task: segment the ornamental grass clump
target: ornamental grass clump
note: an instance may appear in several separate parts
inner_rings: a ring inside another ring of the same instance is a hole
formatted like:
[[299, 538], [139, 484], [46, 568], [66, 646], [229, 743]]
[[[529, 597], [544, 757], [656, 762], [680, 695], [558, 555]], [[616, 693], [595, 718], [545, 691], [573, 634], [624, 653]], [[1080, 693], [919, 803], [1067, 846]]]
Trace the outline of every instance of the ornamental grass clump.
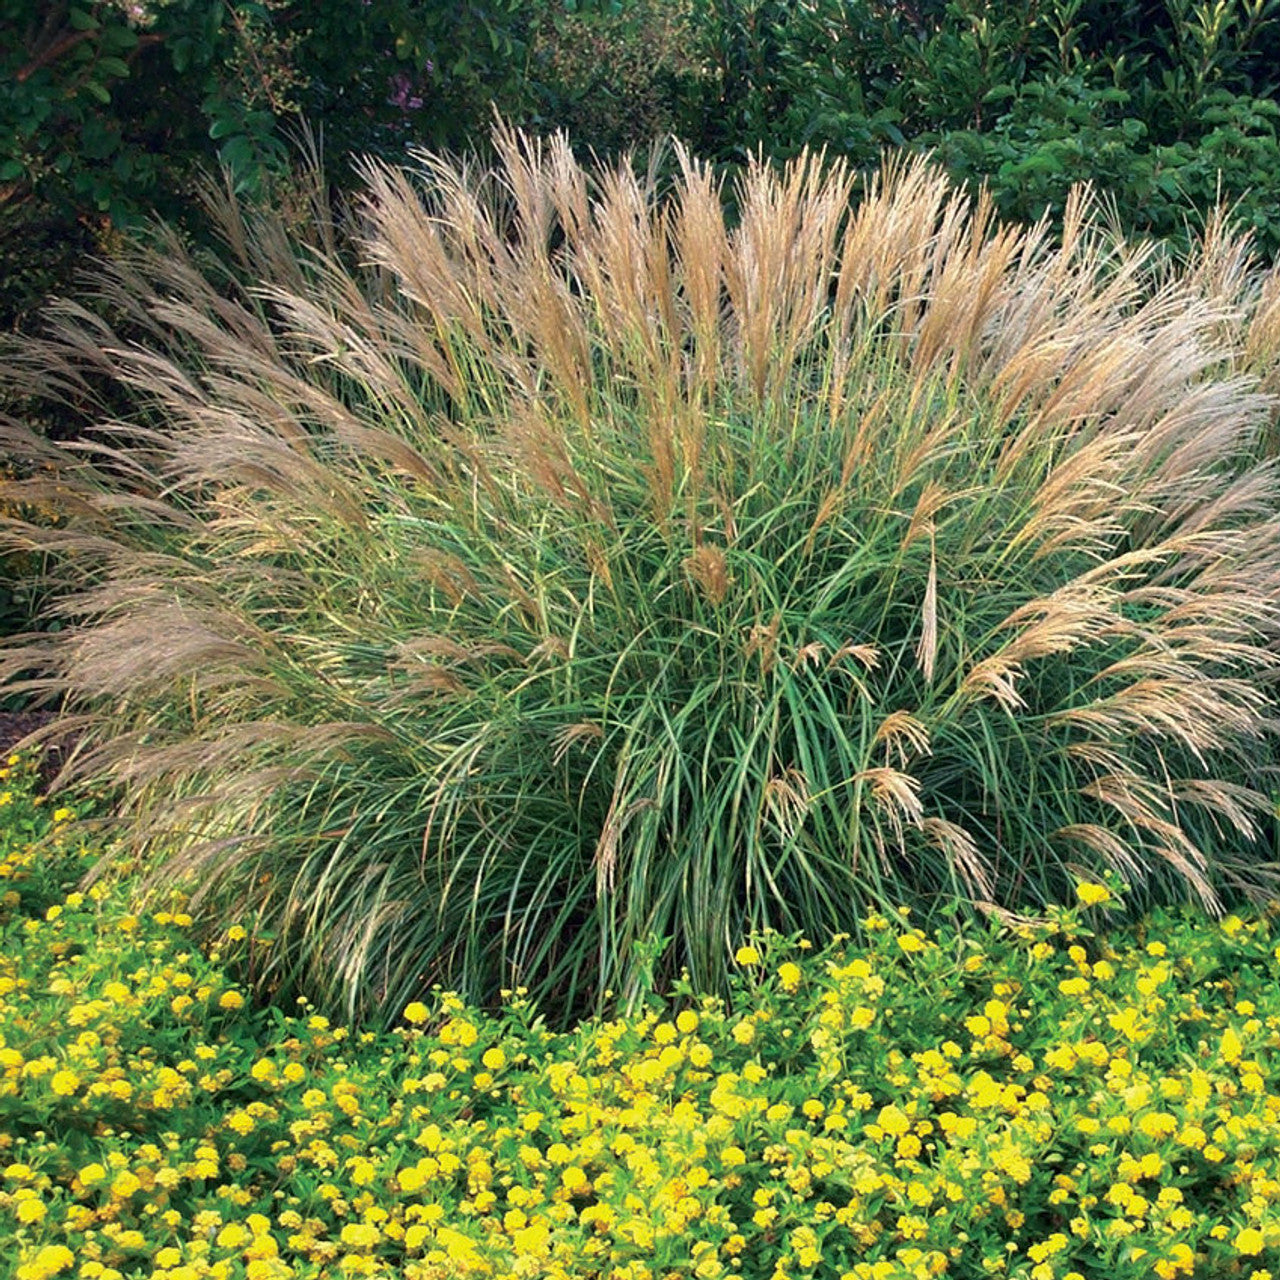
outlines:
[[1214, 909], [1224, 893], [1270, 891], [1276, 870], [1256, 838], [1270, 744], [1280, 546], [1274, 471], [1251, 465], [1270, 405], [1231, 346], [1237, 318], [1209, 263], [1179, 277], [1150, 268], [1146, 250], [1107, 241], [1077, 199], [1062, 238], [1002, 226], [924, 163], [889, 164], [853, 208], [854, 176], [839, 162], [750, 167], [737, 186], [733, 226], [709, 170], [677, 148], [676, 180], [579, 167], [566, 144], [499, 133], [492, 171], [424, 154], [411, 172], [370, 164], [354, 252], [327, 223], [308, 245], [223, 200], [228, 270], [167, 244], [107, 269], [95, 311], [65, 303], [46, 337], [12, 352], [11, 373], [24, 387], [112, 405], [96, 437], [72, 449], [4, 428], [30, 472], [19, 496], [61, 511], [51, 528], [9, 521], [5, 540], [52, 557], [59, 629], [7, 644], [0, 671], [61, 705], [78, 741], [70, 772], [118, 785], [123, 834], [156, 881], [194, 886], [198, 904], [254, 920], [276, 937], [264, 974], [356, 1015], [397, 1010], [438, 982], [480, 1000], [525, 985], [554, 1013], [637, 995], [685, 968], [698, 990], [721, 990], [732, 940], [768, 926], [821, 939], [896, 901], [1034, 914], [1069, 893], [1075, 873], [1112, 871], [1144, 896], [1189, 896]]

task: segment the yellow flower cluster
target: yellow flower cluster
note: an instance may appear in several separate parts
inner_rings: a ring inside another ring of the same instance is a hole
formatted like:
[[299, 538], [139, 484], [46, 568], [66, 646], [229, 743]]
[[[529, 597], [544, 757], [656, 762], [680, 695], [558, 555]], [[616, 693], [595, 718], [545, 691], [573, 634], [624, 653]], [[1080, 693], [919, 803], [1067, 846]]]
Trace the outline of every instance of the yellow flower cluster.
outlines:
[[[411, 1004], [394, 1033], [346, 1032], [304, 1005], [294, 1017], [253, 1008], [191, 939], [183, 904], [138, 916], [100, 887], [5, 926], [0, 942], [0, 1231], [3, 1280], [206, 1280], [538, 1278], [830, 1280], [1093, 1280], [1217, 1276], [1272, 1280], [1280, 1237], [1280, 954], [1269, 921], [1156, 919], [1106, 944], [1077, 931], [1072, 912], [1039, 934], [931, 934], [881, 916], [865, 949], [815, 951], [766, 936], [739, 949], [740, 984], [730, 1005], [708, 998], [552, 1035], [517, 996], [498, 1016], [482, 1015], [448, 993]], [[252, 945], [226, 931], [222, 947]]]
[[76, 815], [71, 808], [56, 805], [51, 811], [36, 790], [38, 781], [36, 763], [32, 757], [10, 754], [0, 764], [0, 921], [23, 906], [23, 890], [38, 889], [26, 905], [33, 906], [35, 899], [48, 896], [48, 881], [68, 878], [82, 873], [84, 860], [93, 856], [85, 843], [71, 840], [69, 825]]

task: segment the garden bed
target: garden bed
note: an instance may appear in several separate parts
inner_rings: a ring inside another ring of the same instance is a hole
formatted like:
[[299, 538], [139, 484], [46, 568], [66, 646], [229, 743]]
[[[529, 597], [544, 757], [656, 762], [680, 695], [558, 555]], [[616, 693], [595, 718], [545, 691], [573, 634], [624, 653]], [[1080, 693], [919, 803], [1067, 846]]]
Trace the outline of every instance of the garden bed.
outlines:
[[495, 1016], [443, 993], [409, 1006], [391, 1033], [351, 1032], [308, 1010], [252, 1006], [235, 979], [257, 938], [237, 924], [198, 944], [180, 898], [140, 913], [122, 888], [62, 889], [88, 860], [66, 810], [32, 799], [32, 771], [18, 762], [5, 767], [0, 873], [7, 885], [0, 928], [0, 1090], [0, 1276], [26, 1280], [73, 1274], [89, 1280], [376, 1276], [431, 1280], [480, 1275], [639, 1280], [738, 1275], [769, 1280], [1008, 1276], [1032, 1280], [1220, 1276], [1266, 1280], [1280, 1244], [1280, 949], [1270, 921], [1164, 914], [1103, 939], [1091, 933], [1113, 903], [1105, 886], [1081, 885], [1078, 906], [1035, 929], [923, 933], [904, 916], [871, 918], [864, 948], [765, 937], [737, 949], [729, 1002], [680, 991], [631, 1014], [552, 1035], [518, 994]]

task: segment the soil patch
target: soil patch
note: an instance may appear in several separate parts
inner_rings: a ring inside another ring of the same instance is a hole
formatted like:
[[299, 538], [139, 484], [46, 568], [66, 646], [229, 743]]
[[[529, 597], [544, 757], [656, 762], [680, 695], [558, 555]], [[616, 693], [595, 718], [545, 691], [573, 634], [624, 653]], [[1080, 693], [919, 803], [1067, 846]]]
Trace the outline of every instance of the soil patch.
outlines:
[[[10, 752], [15, 745], [29, 734], [51, 722], [56, 717], [52, 711], [25, 710], [16, 712], [0, 712], [0, 762]], [[64, 747], [50, 746], [43, 750], [39, 773], [46, 787], [57, 774], [64, 754]]]

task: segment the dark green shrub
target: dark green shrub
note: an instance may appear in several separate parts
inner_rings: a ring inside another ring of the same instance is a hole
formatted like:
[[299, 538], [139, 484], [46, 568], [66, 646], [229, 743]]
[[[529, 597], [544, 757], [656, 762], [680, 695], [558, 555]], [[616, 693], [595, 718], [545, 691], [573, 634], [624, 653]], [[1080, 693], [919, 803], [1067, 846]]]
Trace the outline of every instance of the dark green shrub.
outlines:
[[[100, 248], [108, 230], [140, 226], [154, 212], [203, 236], [194, 195], [201, 172], [221, 165], [241, 194], [266, 198], [289, 172], [291, 127], [305, 120], [326, 140], [336, 181], [349, 180], [349, 155], [402, 154], [412, 139], [460, 147], [488, 131], [495, 106], [526, 116], [535, 97], [525, 70], [534, 29], [562, 0], [470, 0], [438, 6], [392, 0], [292, 7], [279, 0], [0, 0], [0, 267], [6, 283], [0, 325], [11, 327], [51, 292], [66, 292], [80, 251]], [[51, 255], [33, 254], [32, 229], [48, 228]]]
[[804, 145], [826, 145], [855, 164], [876, 163], [884, 145], [904, 141], [903, 65], [916, 37], [906, 8], [829, 0], [798, 6], [775, 0], [747, 4], [737, 0], [694, 0], [692, 27], [695, 53], [703, 73], [685, 87], [681, 134], [699, 153], [739, 163], [761, 150], [774, 157], [793, 155]]
[[1002, 104], [990, 101], [991, 120], [987, 129], [958, 129], [938, 136], [936, 155], [951, 175], [989, 187], [1002, 215], [1031, 222], [1048, 212], [1060, 219], [1075, 184], [1093, 181], [1117, 208], [1142, 212], [1128, 221], [1132, 231], [1150, 230], [1153, 205], [1186, 207], [1174, 176], [1157, 174], [1143, 121], [1124, 112], [1130, 95], [1115, 86], [1100, 86], [1082, 72], [1029, 82]]
[[771, 156], [793, 155], [803, 145], [823, 145], [858, 165], [872, 164], [886, 143], [933, 149], [952, 175], [989, 188], [1001, 213], [1032, 221], [1047, 213], [1060, 222], [1072, 184], [1089, 180], [1106, 196], [1122, 227], [1188, 247], [1187, 223], [1201, 221], [1219, 199], [1237, 205], [1237, 215], [1269, 257], [1280, 249], [1271, 196], [1280, 182], [1272, 100], [1280, 66], [1280, 13], [1270, 0], [1169, 0], [1169, 4], [1093, 4], [1078, 0], [1025, 0], [1000, 6], [957, 0], [945, 4], [873, 5], [861, 0], [821, 0], [805, 5], [708, 0], [696, 6], [693, 29], [705, 75], [687, 86], [683, 134], [702, 152], [735, 162], [759, 148]]
[[822, 145], [856, 165], [874, 167], [884, 146], [936, 147], [958, 177], [989, 183], [1001, 211], [1022, 217], [1061, 216], [1070, 182], [1088, 178], [1107, 192], [1127, 228], [1185, 242], [1184, 222], [1222, 192], [1270, 255], [1279, 247], [1268, 195], [1278, 180], [1272, 97], [1280, 65], [1280, 20], [1272, 0], [1168, 0], [1168, 4], [1029, 0], [994, 6], [969, 0], [881, 5], [862, 0], [683, 0], [678, 6], [640, 0], [479, 0], [429, 6], [398, 0], [288, 7], [282, 0], [75, 0], [0, 4], [0, 75], [9, 90], [0, 102], [0, 266], [7, 284], [0, 322], [7, 327], [71, 278], [65, 250], [33, 267], [32, 234], [53, 245], [100, 247], [105, 229], [137, 223], [153, 210], [203, 236], [192, 200], [196, 173], [212, 162], [225, 166], [241, 193], [262, 195], [287, 172], [290, 128], [304, 119], [324, 138], [335, 182], [349, 182], [348, 157], [371, 154], [399, 160], [413, 141], [457, 150], [483, 145], [494, 109], [533, 128], [570, 130], [577, 154], [611, 153], [673, 131], [700, 154], [734, 167], [759, 150], [777, 158]]
[[533, 118], [547, 128], [563, 129], [580, 152], [615, 156], [629, 149], [647, 149], [655, 139], [685, 132], [684, 103], [702, 70], [698, 62], [693, 0], [630, 0], [625, 5], [545, 7], [530, 46], [530, 91], [534, 98]]

